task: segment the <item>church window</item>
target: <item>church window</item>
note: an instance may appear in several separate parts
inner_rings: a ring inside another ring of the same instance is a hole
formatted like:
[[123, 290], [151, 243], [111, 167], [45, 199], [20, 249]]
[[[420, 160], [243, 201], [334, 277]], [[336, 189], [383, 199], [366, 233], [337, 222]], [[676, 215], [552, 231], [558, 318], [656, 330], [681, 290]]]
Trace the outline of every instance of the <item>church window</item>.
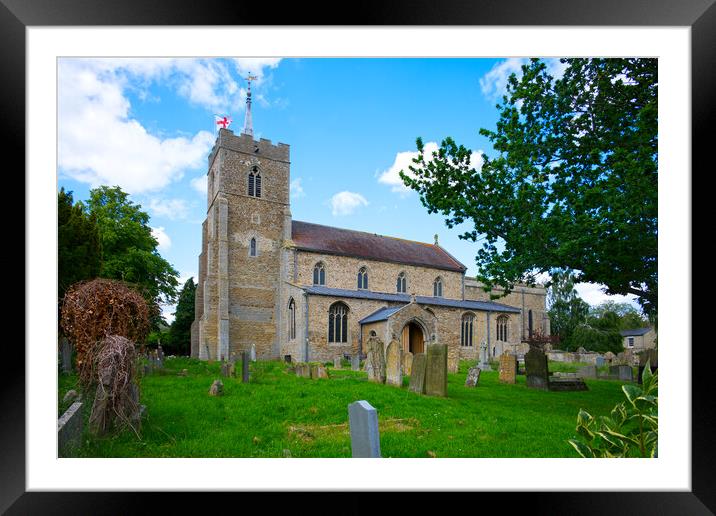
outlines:
[[348, 338], [347, 325], [348, 307], [341, 302], [337, 302], [331, 306], [329, 310], [328, 333], [328, 342], [333, 343], [346, 343]]
[[398, 275], [396, 289], [398, 293], [405, 293], [406, 291], [406, 276], [404, 272], [402, 272]]
[[255, 238], [252, 238], [250, 242], [250, 256], [257, 256], [257, 243]]
[[462, 316], [461, 339], [461, 346], [466, 347], [473, 347], [473, 336], [474, 320], [475, 318], [473, 314], [465, 314]]
[[249, 173], [248, 178], [248, 196], [261, 197], [261, 176], [258, 167], [254, 166]]
[[288, 323], [288, 336], [290, 340], [295, 339], [296, 329], [296, 323], [295, 312], [296, 312], [294, 299], [292, 297], [289, 302], [288, 308], [289, 312]]
[[319, 262], [314, 266], [313, 275], [313, 285], [325, 285], [325, 269], [323, 263]]
[[497, 328], [497, 334], [496, 339], [499, 341], [507, 342], [508, 338], [508, 317], [503, 315], [498, 317], [496, 321]]
[[433, 295], [436, 297], [442, 297], [443, 293], [443, 288], [442, 281], [440, 277], [439, 277], [435, 279], [434, 284], [434, 291]]
[[368, 273], [366, 268], [364, 267], [363, 267], [359, 270], [358, 275], [358, 284], [357, 282], [358, 289], [368, 289]]
[[533, 321], [532, 310], [529, 310], [528, 315], [528, 332], [529, 338], [532, 338], [533, 334]]

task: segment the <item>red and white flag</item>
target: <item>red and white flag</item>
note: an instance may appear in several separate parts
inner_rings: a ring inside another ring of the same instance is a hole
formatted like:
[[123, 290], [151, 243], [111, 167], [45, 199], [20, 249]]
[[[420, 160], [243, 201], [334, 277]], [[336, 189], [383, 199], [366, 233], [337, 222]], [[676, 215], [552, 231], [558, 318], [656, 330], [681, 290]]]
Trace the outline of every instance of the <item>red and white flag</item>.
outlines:
[[224, 115], [216, 115], [215, 113], [214, 117], [215, 116], [217, 128], [222, 128], [227, 129], [232, 120], [231, 118]]

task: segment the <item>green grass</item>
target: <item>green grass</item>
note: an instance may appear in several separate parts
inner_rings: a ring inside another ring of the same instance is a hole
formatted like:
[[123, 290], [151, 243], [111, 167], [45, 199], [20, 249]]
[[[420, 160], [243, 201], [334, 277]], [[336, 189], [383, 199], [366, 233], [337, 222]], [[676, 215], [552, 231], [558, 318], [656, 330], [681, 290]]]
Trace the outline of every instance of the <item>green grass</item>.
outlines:
[[[141, 402], [148, 407], [140, 439], [131, 432], [100, 438], [85, 437], [79, 455], [86, 457], [285, 457], [351, 457], [347, 404], [357, 400], [366, 400], [378, 410], [382, 457], [577, 457], [576, 453], [566, 440], [575, 436], [576, 415], [581, 407], [594, 415], [607, 414], [623, 397], [620, 381], [588, 380], [589, 392], [545, 392], [526, 388], [524, 376], [519, 376], [515, 385], [500, 384], [497, 371], [482, 372], [478, 388], [465, 388], [464, 383], [469, 363], [462, 362], [458, 373], [448, 375], [448, 398], [421, 396], [407, 390], [368, 382], [365, 372], [330, 369], [331, 379], [312, 380], [289, 374], [281, 361], [251, 363], [251, 383], [243, 384], [240, 379], [220, 377], [220, 365], [186, 358], [165, 359], [165, 370], [155, 372], [141, 379]], [[220, 379], [224, 382], [224, 396], [210, 397], [208, 391], [213, 379]], [[73, 376], [60, 375], [60, 399], [73, 384]], [[189, 372], [187, 377], [176, 376], [185, 367]]]

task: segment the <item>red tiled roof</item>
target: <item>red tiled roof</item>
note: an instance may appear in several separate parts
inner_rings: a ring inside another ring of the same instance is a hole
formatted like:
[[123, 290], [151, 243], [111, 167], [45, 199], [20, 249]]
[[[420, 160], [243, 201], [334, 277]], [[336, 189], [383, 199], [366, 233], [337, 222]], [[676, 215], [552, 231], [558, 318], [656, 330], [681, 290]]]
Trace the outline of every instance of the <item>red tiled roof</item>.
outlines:
[[292, 225], [292, 240], [298, 249], [322, 253], [355, 257], [379, 261], [383, 261], [443, 269], [461, 272], [465, 271], [466, 267], [437, 245], [345, 229], [326, 226], [293, 220]]

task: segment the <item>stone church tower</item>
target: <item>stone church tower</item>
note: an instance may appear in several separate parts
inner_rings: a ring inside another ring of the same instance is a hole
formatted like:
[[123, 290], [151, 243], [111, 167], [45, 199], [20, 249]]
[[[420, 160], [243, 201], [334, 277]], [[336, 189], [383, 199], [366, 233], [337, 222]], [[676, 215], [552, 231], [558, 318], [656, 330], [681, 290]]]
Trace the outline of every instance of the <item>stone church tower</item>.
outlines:
[[207, 197], [207, 217], [202, 226], [202, 251], [199, 257], [199, 279], [196, 293], [195, 320], [191, 329], [191, 356], [206, 360], [228, 359], [255, 344], [258, 357], [269, 358], [279, 354], [280, 296], [281, 271], [286, 269], [287, 253], [283, 251], [284, 241], [291, 239], [291, 217], [289, 205], [289, 187], [290, 175], [289, 146], [281, 143], [274, 145], [267, 139], [254, 140], [250, 114], [251, 100], [249, 89], [245, 128], [239, 136], [227, 129], [221, 129], [208, 159]]

